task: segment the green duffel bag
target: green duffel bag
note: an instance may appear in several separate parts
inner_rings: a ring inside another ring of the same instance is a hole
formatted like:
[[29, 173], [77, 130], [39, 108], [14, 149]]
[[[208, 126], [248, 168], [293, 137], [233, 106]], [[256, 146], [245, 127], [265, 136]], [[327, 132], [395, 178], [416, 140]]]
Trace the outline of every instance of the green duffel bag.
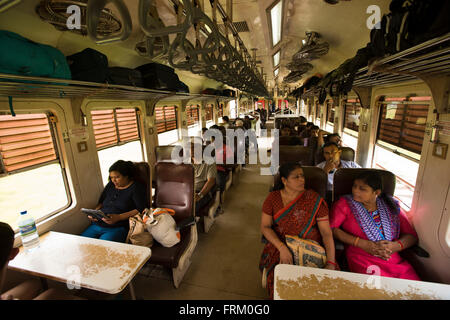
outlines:
[[59, 50], [51, 46], [37, 43], [23, 37], [16, 33], [4, 30], [0, 30], [0, 73], [27, 76], [43, 77], [65, 79], [71, 79], [71, 73], [65, 57]]

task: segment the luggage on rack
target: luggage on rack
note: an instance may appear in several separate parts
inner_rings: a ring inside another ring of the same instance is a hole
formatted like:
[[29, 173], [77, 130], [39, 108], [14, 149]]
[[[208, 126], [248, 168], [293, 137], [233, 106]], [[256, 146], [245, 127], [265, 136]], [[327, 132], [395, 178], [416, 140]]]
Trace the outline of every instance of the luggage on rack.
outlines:
[[16, 33], [4, 30], [0, 30], [0, 73], [11, 74], [15, 75], [43, 77], [65, 79], [71, 79], [71, 72], [64, 55], [57, 49], [51, 46], [34, 42]]
[[450, 15], [450, 1], [446, 0], [422, 1], [424, 0], [393, 0], [390, 5], [390, 13], [383, 16], [378, 27], [371, 30], [370, 37], [371, 41], [369, 46], [374, 56], [380, 58], [386, 55], [391, 55], [417, 45], [426, 41], [450, 32], [450, 23], [447, 22]]
[[236, 97], [236, 92], [233, 90], [229, 89], [226, 89], [222, 90], [222, 96], [232, 97]]
[[107, 80], [109, 72], [108, 67], [108, 60], [107, 56], [102, 53], [90, 48], [86, 48], [80, 52], [74, 54], [66, 57], [71, 71], [73, 80], [86, 81], [90, 82], [105, 83]]
[[140, 87], [144, 87], [141, 72], [138, 70], [120, 67], [110, 67], [108, 70], [107, 82], [111, 84], [124, 85], [129, 86]]
[[177, 88], [177, 90], [175, 91], [182, 93], [190, 93], [189, 88], [186, 84], [181, 81], [179, 81]]
[[134, 69], [141, 71], [143, 82], [144, 87], [150, 89], [176, 91], [179, 85], [179, 80], [178, 76], [174, 71], [174, 69], [168, 66], [156, 63], [147, 63], [149, 64], [142, 65]]
[[211, 88], [207, 88], [203, 90], [202, 90], [201, 94], [210, 95], [221, 95], [221, 91], [219, 90], [218, 90]]

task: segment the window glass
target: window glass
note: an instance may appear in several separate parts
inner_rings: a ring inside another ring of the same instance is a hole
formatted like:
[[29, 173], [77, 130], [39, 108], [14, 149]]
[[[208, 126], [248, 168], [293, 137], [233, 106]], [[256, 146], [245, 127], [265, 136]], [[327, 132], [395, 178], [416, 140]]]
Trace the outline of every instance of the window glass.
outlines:
[[16, 230], [20, 212], [26, 210], [38, 221], [40, 221], [70, 205], [71, 201], [70, 195], [67, 191], [65, 180], [65, 173], [61, 165], [54, 134], [55, 128], [52, 124], [48, 115], [42, 114], [18, 114], [14, 117], [7, 115], [0, 116], [0, 170], [2, 174], [0, 178], [0, 221], [8, 223]]
[[143, 151], [140, 139], [138, 126], [137, 113], [135, 109], [118, 109], [98, 110], [91, 111], [91, 115], [92, 119], [102, 178], [104, 185], [108, 183], [109, 167], [118, 160], [140, 162], [144, 160]]

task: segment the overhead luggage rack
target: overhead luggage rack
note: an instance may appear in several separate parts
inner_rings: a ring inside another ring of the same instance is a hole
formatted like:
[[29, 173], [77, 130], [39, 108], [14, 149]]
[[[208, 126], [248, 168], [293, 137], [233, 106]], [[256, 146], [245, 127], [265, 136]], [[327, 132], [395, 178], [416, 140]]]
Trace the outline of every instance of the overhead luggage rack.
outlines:
[[374, 62], [371, 66], [360, 69], [356, 75], [353, 86], [369, 86], [389, 84], [412, 80], [426, 76], [441, 75], [450, 74], [450, 34], [445, 35], [425, 42], [421, 44], [398, 53], [381, 59]]
[[[97, 83], [71, 80], [35, 77], [30, 77], [4, 74], [0, 74], [0, 97], [6, 97], [10, 96], [14, 97], [41, 98], [80, 98], [103, 99], [130, 100], [141, 100], [170, 98], [173, 99], [190, 99], [205, 96], [200, 94], [176, 93], [178, 92], [157, 90], [121, 85], [115, 85], [104, 83]], [[208, 96], [211, 97], [225, 99], [230, 97], [212, 96]]]

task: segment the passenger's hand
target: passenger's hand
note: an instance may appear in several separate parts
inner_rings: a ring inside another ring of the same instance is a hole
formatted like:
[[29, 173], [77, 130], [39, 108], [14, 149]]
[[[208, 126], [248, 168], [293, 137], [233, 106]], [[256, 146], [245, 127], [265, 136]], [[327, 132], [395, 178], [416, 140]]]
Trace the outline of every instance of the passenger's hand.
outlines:
[[104, 218], [102, 219], [105, 223], [110, 224], [114, 224], [120, 221], [121, 221], [120, 216], [119, 214], [108, 214], [108, 219]]
[[324, 269], [333, 270], [337, 270], [337, 267], [331, 264], [329, 264], [327, 263], [325, 267], [324, 268]]
[[280, 263], [283, 264], [293, 264], [293, 258], [291, 253], [287, 246], [283, 244], [279, 249], [280, 255]]
[[401, 251], [401, 247], [398, 242], [396, 242], [385, 240], [381, 240], [383, 241], [379, 241], [380, 245], [381, 245], [387, 250], [391, 252], [391, 254], [396, 252]]
[[87, 216], [90, 221], [93, 222], [98, 222], [98, 219], [95, 218], [89, 215]]
[[370, 254], [380, 258], [384, 260], [389, 260], [392, 253], [393, 252], [380, 242], [382, 241], [380, 241], [376, 242], [367, 240], [362, 240], [361, 243], [361, 247], [362, 249]]
[[336, 167], [335, 163], [334, 163], [333, 159], [331, 159], [327, 161], [324, 167], [324, 171], [328, 174], [330, 171], [335, 169]]

